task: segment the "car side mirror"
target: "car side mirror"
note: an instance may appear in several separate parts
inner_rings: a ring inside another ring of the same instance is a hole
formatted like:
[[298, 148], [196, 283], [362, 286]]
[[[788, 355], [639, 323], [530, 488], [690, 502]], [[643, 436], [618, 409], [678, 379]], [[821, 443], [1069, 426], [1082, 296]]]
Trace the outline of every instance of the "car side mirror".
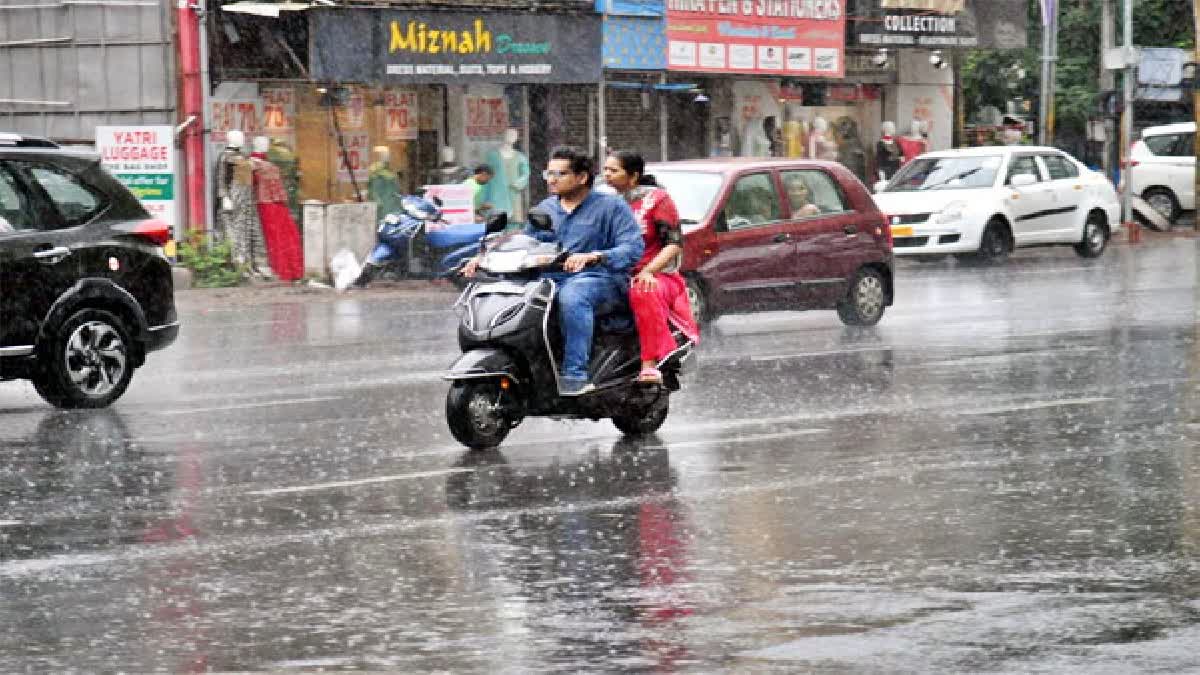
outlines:
[[553, 229], [553, 223], [550, 214], [538, 208], [535, 208], [529, 211], [528, 218], [529, 223], [535, 230], [545, 231], [549, 231]]
[[881, 180], [874, 183], [873, 188], [873, 192], [878, 193], [885, 190], [889, 182], [885, 180]]
[[729, 229], [727, 218], [723, 207], [717, 214], [714, 224], [714, 228], [716, 232], [727, 232]]
[[508, 222], [508, 216], [506, 212], [500, 212], [493, 215], [488, 218], [485, 225], [485, 233], [497, 233], [502, 232], [506, 229]]
[[1010, 186], [1016, 188], [1026, 187], [1038, 183], [1038, 178], [1031, 174], [1024, 173], [1015, 175], [1010, 180]]

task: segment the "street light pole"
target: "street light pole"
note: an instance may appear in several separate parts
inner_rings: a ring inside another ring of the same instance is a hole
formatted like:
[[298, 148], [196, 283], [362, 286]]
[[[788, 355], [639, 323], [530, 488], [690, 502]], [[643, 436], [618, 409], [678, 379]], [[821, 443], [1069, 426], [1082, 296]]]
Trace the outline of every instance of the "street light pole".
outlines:
[[1058, 9], [1057, 0], [1041, 0], [1043, 21], [1043, 39], [1041, 63], [1041, 88], [1039, 106], [1039, 144], [1045, 146], [1053, 143], [1054, 131], [1054, 103], [1057, 51]]
[[1133, 14], [1132, 10], [1133, 0], [1123, 0], [1123, 42], [1125, 49], [1125, 57], [1123, 79], [1123, 108], [1120, 149], [1123, 188], [1121, 196], [1122, 208], [1122, 221], [1126, 226], [1133, 227], [1132, 208], [1132, 188], [1129, 169], [1130, 149], [1132, 144], [1134, 115], [1134, 90], [1136, 74], [1133, 40]]
[[[1194, 120], [1196, 124], [1197, 132], [1200, 133], [1200, 91], [1195, 82], [1197, 75], [1193, 75], [1192, 91]], [[1195, 35], [1200, 37], [1200, 0], [1193, 0], [1193, 6]], [[1197, 65], [1193, 70], [1194, 73], [1200, 72], [1200, 39], [1196, 39], [1194, 59]], [[1195, 188], [1200, 191], [1200, 159], [1197, 159], [1194, 183]], [[1193, 229], [1200, 231], [1200, 217], [1193, 217]], [[1194, 143], [1194, 147], [1200, 147], [1200, 143]]]

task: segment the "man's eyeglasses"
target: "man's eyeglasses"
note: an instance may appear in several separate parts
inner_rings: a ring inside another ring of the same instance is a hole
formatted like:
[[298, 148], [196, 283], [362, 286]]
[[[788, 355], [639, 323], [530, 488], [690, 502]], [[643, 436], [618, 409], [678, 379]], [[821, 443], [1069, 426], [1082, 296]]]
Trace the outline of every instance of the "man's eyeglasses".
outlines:
[[558, 170], [547, 170], [542, 171], [542, 176], [544, 180], [549, 180], [552, 178], [563, 178], [569, 176], [573, 172]]

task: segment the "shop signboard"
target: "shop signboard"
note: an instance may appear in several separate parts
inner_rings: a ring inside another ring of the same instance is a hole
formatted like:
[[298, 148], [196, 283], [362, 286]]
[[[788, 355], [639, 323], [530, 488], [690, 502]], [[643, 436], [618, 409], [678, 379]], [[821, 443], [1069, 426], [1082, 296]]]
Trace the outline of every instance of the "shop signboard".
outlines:
[[[365, 184], [368, 177], [370, 142], [369, 132], [351, 132], [341, 134], [342, 142], [338, 147], [335, 156], [337, 180], [343, 183], [357, 182], [361, 185]], [[353, 170], [353, 181], [351, 174]]]
[[295, 102], [295, 91], [289, 87], [263, 87], [261, 91], [262, 105], [262, 125], [264, 133], [268, 136], [286, 141], [294, 146], [295, 117], [296, 113]]
[[844, 74], [845, 2], [773, 2], [766, 0], [666, 0], [667, 61], [669, 70], [701, 72], [764, 74], [779, 76], [807, 76], [841, 78]]
[[499, 146], [503, 140], [505, 132], [511, 125], [508, 103], [502, 91], [498, 91], [493, 95], [468, 95], [464, 97], [464, 159], [470, 166], [485, 161], [488, 155], [488, 151]]
[[868, 0], [853, 20], [852, 41], [853, 46], [868, 48], [912, 48], [935, 49], [960, 48], [1024, 48], [1027, 42], [1027, 0]]
[[384, 102], [384, 115], [385, 139], [389, 141], [409, 141], [418, 139], [419, 112], [417, 92], [413, 90], [401, 89], [385, 89], [383, 96]]
[[427, 229], [435, 230], [448, 225], [455, 225], [470, 224], [475, 222], [473, 188], [468, 185], [460, 183], [456, 184], [430, 185], [423, 186], [426, 197], [431, 198], [436, 197], [441, 201], [444, 224], [427, 224]]
[[169, 126], [98, 126], [96, 130], [96, 146], [101, 158], [102, 166], [130, 190], [153, 217], [175, 228], [178, 224], [175, 198], [176, 158], [174, 129]]
[[333, 82], [436, 83], [550, 84], [599, 82], [601, 74], [601, 17], [596, 14], [555, 14], [520, 12], [458, 12], [399, 10], [365, 10], [347, 11], [322, 9], [309, 11], [312, 23], [311, 70], [314, 79]]

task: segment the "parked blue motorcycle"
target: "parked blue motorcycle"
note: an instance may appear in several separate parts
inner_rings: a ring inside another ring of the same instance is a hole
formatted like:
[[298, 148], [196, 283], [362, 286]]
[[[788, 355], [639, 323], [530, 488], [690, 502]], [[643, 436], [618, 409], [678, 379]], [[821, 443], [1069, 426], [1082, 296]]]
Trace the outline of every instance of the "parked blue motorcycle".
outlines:
[[485, 224], [444, 225], [440, 206], [435, 201], [411, 194], [401, 199], [401, 211], [386, 215], [380, 222], [376, 236], [376, 244], [365, 261], [361, 273], [353, 284], [361, 289], [377, 278], [420, 279], [448, 278], [457, 285], [465, 285], [460, 276], [452, 272], [464, 261], [476, 255], [485, 232]]

